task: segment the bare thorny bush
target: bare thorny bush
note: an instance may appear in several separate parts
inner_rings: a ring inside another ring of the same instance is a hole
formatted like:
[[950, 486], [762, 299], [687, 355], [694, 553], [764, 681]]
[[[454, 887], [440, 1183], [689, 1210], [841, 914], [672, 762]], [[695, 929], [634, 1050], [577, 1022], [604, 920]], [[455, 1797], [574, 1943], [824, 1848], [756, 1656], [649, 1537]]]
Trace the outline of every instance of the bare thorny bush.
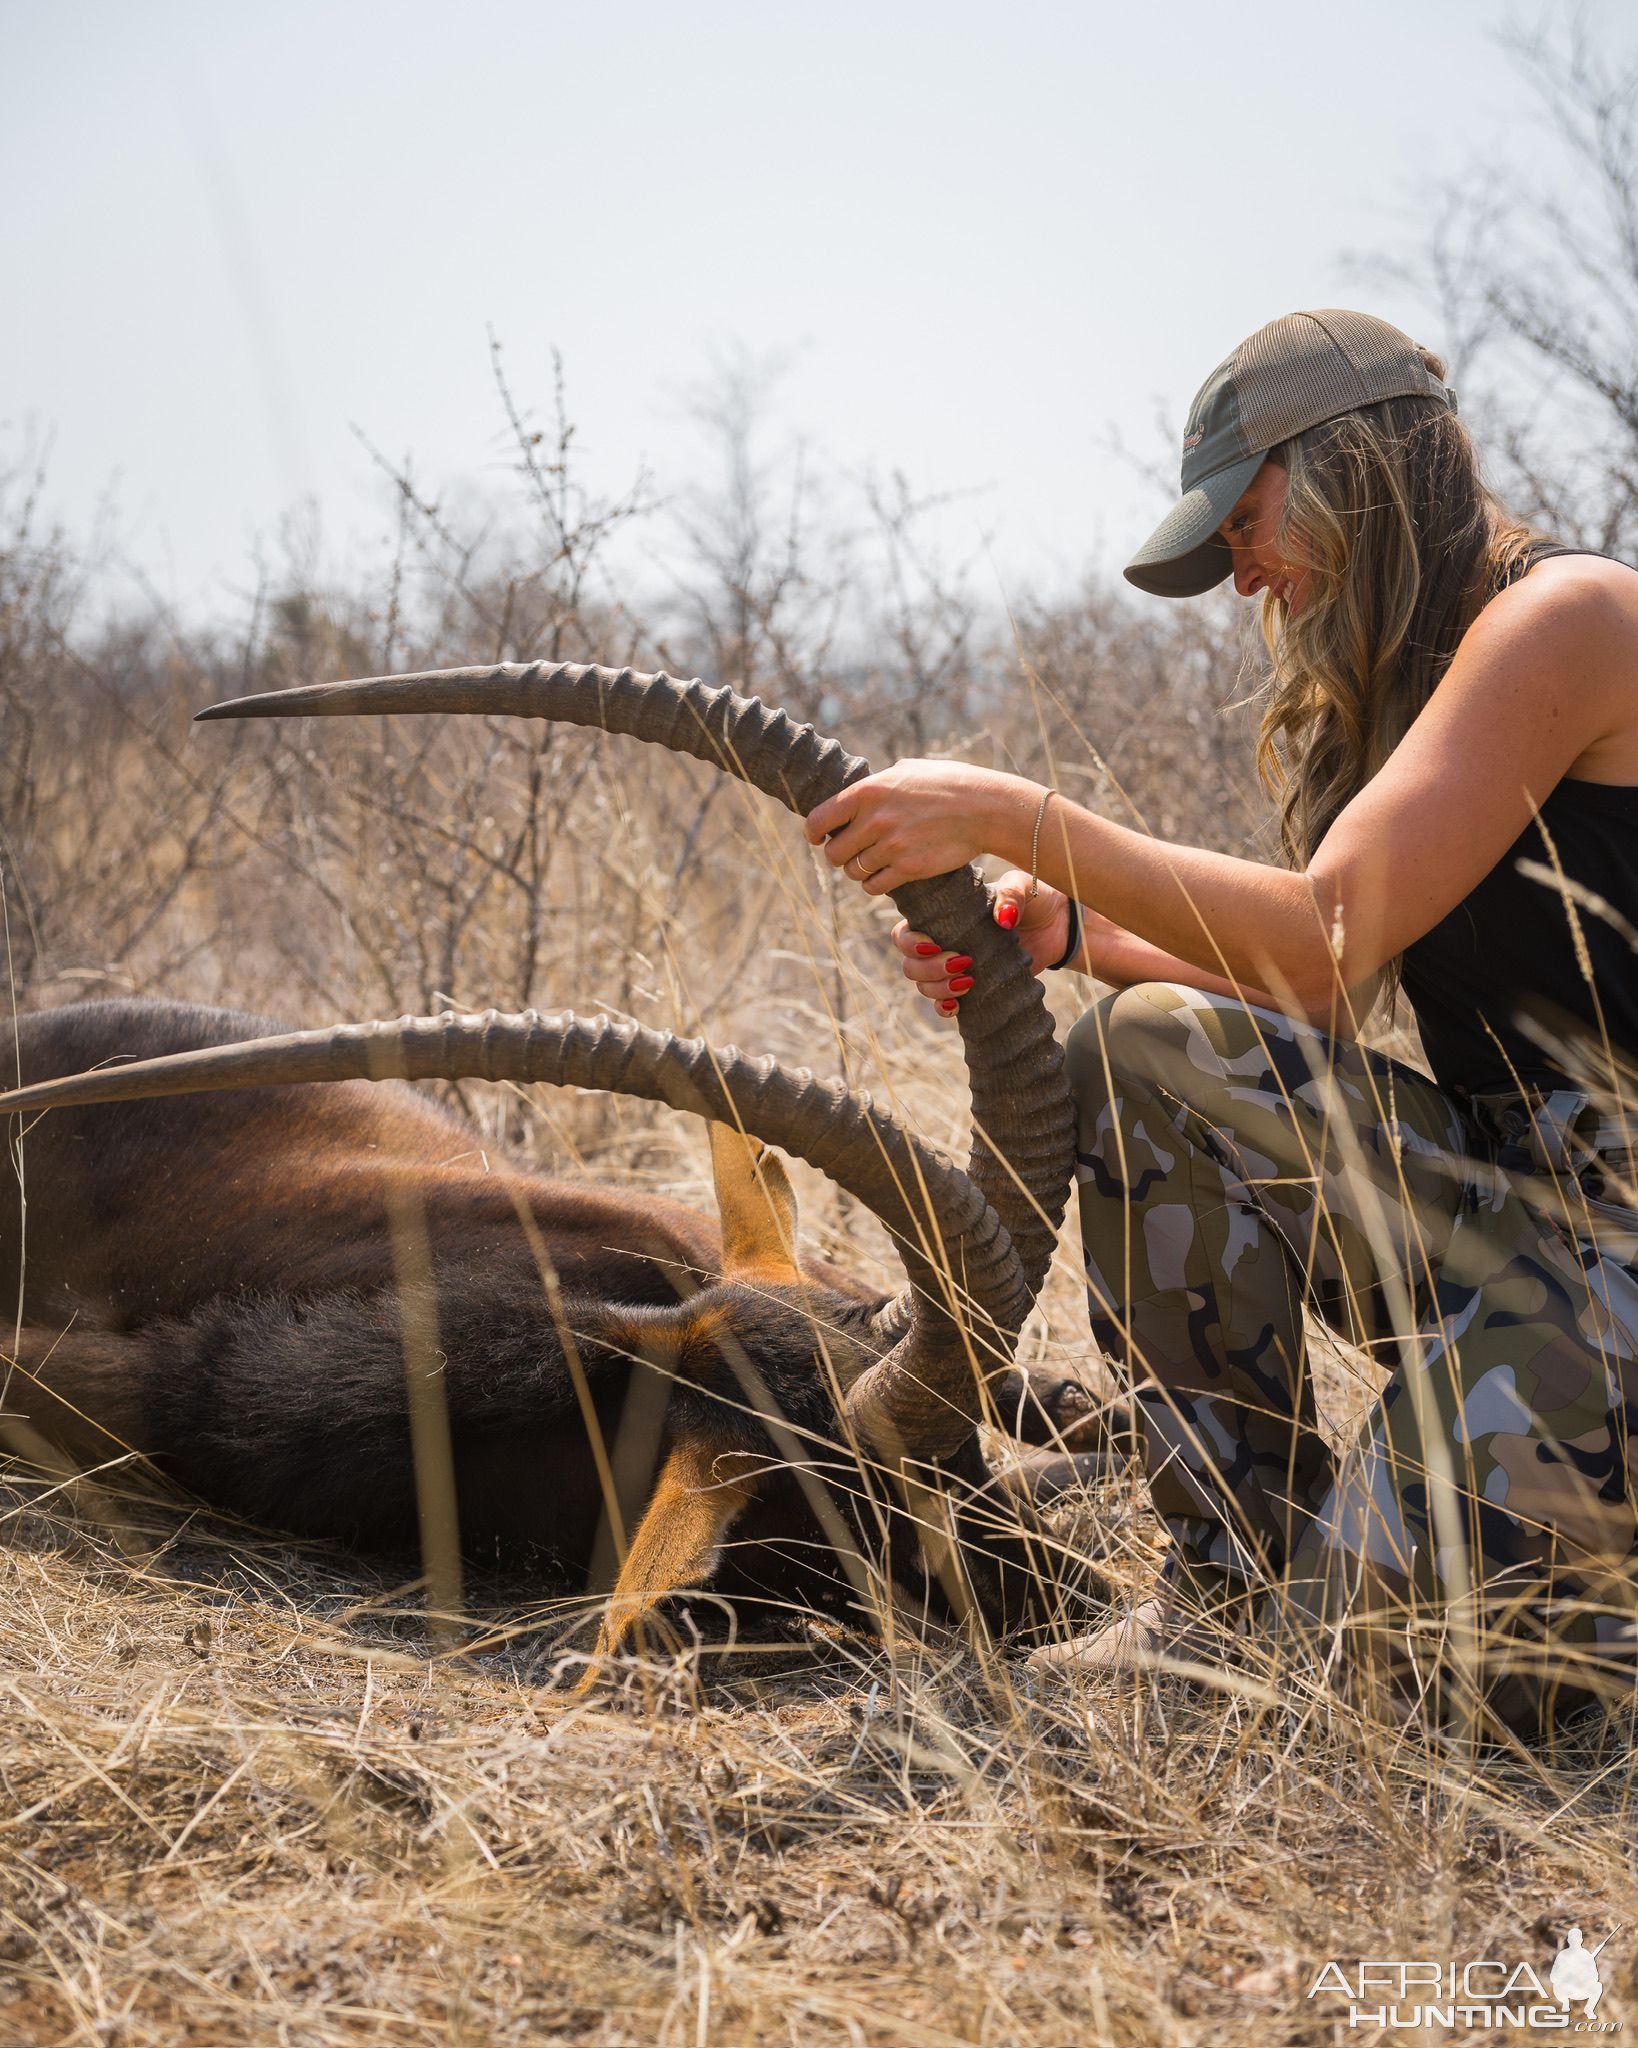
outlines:
[[[1492, 458], [1493, 480], [1512, 509], [1566, 539], [1631, 560], [1638, 558], [1638, 56], [1618, 54], [1595, 38], [1583, 14], [1566, 11], [1502, 38], [1535, 98], [1535, 122], [1514, 136], [1509, 151], [1440, 194], [1425, 244], [1411, 255], [1368, 265], [1413, 285], [1430, 303], [1468, 416]], [[1557, 159], [1564, 176], [1543, 179], [1542, 162]]]
[[1226, 729], [1211, 694], [1236, 687], [1236, 626], [1221, 607], [1143, 619], [1103, 589], [990, 627], [971, 591], [920, 544], [919, 507], [902, 484], [865, 487], [851, 528], [811, 503], [798, 458], [777, 471], [758, 455], [755, 394], [736, 370], [713, 417], [725, 461], [721, 502], [686, 504], [677, 530], [694, 577], [637, 617], [604, 570], [611, 541], [647, 515], [641, 497], [594, 503], [578, 485], [560, 383], [549, 426], [538, 429], [514, 397], [496, 354], [497, 384], [517, 456], [512, 524], [460, 530], [404, 469], [391, 472], [399, 520], [385, 593], [270, 585], [231, 633], [165, 620], [93, 624], [84, 579], [63, 536], [38, 531], [33, 492], [14, 492], [0, 552], [0, 753], [12, 980], [23, 1005], [128, 991], [215, 1000], [312, 1022], [438, 1007], [606, 1007], [817, 1063], [857, 1061], [880, 1029], [929, 1038], [933, 1024], [905, 1013], [882, 943], [885, 919], [806, 856], [794, 828], [714, 772], [586, 733], [503, 721], [408, 721], [190, 732], [189, 713], [215, 698], [318, 678], [482, 661], [583, 660], [706, 673], [817, 719], [871, 758], [950, 748], [1057, 777], [1066, 789], [1128, 804], [1156, 830], [1241, 844], [1253, 823], [1242, 738]]

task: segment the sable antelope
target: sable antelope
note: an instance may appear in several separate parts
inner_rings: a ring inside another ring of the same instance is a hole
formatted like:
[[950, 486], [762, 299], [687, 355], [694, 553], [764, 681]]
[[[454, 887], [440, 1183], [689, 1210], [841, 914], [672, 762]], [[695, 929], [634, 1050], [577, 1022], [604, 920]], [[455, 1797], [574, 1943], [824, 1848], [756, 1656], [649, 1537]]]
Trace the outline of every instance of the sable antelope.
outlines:
[[[441, 1389], [461, 1543], [470, 1554], [523, 1544], [580, 1589], [603, 1558], [615, 1583], [600, 1641], [609, 1650], [679, 1589], [821, 1608], [859, 1602], [872, 1569], [934, 1613], [1008, 1627], [1038, 1609], [1045, 1552], [1021, 1502], [998, 1503], [976, 1437], [984, 1414], [1029, 1405], [1010, 1355], [1048, 1264], [1070, 1184], [1072, 1124], [1059, 1051], [1037, 982], [970, 869], [898, 892], [906, 916], [979, 964], [987, 1002], [961, 1011], [976, 1130], [967, 1167], [955, 1166], [842, 1083], [603, 1017], [458, 1015], [268, 1036], [262, 1020], [159, 1003], [86, 1005], [24, 1018], [3, 1058], [29, 1084], [0, 1099], [16, 1121], [27, 1202], [0, 1205], [0, 1287], [21, 1304], [26, 1333], [6, 1407], [26, 1439], [93, 1461], [114, 1442], [145, 1453], [196, 1493], [259, 1521], [374, 1548], [412, 1544], [430, 1515], [416, 1387]], [[804, 814], [868, 765], [755, 699], [666, 676], [538, 663], [308, 687], [211, 706], [200, 718], [399, 712], [510, 713], [600, 726], [710, 760]], [[461, 1077], [566, 1083], [651, 1097], [710, 1118], [721, 1231], [677, 1205], [482, 1166], [454, 1120], [409, 1090], [369, 1082]], [[885, 1221], [909, 1281], [891, 1300], [796, 1260], [794, 1203], [772, 1145], [812, 1162]], [[1047, 1389], [1044, 1404], [1074, 1422], [1085, 1404], [1072, 1383]]]

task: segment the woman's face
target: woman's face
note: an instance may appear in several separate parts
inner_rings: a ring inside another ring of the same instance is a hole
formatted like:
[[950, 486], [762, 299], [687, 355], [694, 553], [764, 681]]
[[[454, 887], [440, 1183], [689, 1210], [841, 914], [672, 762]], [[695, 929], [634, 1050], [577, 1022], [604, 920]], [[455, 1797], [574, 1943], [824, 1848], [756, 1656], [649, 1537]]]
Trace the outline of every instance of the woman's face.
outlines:
[[1306, 568], [1292, 568], [1284, 561], [1275, 539], [1285, 507], [1288, 477], [1286, 467], [1273, 455], [1266, 459], [1219, 528], [1231, 551], [1236, 592], [1247, 598], [1269, 589], [1295, 612], [1307, 597], [1310, 575]]

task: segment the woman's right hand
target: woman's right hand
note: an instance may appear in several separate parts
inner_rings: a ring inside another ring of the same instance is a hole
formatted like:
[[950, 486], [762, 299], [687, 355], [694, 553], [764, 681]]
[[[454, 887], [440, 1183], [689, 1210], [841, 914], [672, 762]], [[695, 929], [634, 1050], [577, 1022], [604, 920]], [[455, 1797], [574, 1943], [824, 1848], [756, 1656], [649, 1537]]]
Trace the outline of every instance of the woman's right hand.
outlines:
[[[1068, 940], [1068, 896], [1041, 883], [1032, 898], [1029, 893], [1031, 877], [1019, 869], [1004, 874], [993, 890], [992, 914], [999, 925], [1012, 930], [1037, 974], [1061, 958]], [[923, 934], [912, 930], [901, 919], [890, 934], [902, 957], [902, 970], [923, 997], [935, 1003], [941, 1015], [954, 1016], [961, 997], [975, 989], [972, 958], [943, 951]]]

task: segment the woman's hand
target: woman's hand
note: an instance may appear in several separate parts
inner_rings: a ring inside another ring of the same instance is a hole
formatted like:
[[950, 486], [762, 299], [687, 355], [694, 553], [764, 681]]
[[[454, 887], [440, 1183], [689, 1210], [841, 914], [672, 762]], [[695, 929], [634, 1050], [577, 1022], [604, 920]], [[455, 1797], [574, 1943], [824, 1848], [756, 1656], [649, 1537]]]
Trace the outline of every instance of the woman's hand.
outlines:
[[[1020, 870], [1010, 870], [995, 887], [992, 914], [999, 925], [1014, 932], [1036, 974], [1061, 958], [1068, 940], [1068, 899], [1063, 893], [1040, 884], [1034, 897], [1029, 896], [1031, 877]], [[926, 935], [910, 930], [901, 919], [890, 935], [902, 956], [902, 971], [923, 996], [936, 1004], [942, 1016], [955, 1015], [960, 999], [976, 987], [971, 957], [943, 952]]]
[[804, 827], [810, 843], [823, 844], [827, 860], [874, 895], [961, 868], [985, 851], [1001, 850], [998, 842], [1023, 816], [1026, 830], [1043, 791], [1022, 778], [958, 762], [910, 759], [858, 782], [814, 809]]

